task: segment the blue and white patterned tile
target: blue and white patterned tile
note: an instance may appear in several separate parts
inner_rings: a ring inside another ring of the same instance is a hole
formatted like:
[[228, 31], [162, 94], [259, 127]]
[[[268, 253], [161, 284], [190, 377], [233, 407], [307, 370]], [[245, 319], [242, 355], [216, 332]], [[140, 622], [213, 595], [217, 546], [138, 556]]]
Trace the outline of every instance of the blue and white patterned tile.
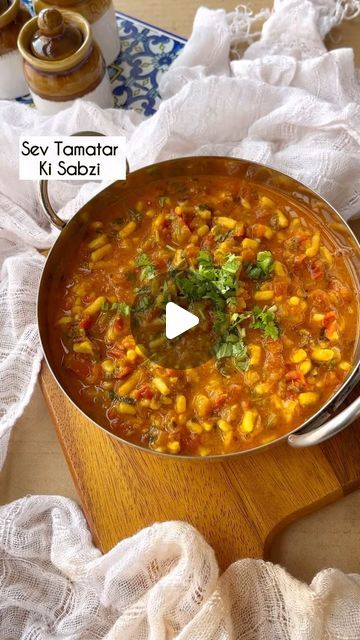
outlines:
[[[163, 31], [159, 28], [116, 11], [121, 47], [118, 59], [108, 67], [114, 98], [114, 107], [132, 109], [146, 116], [150, 116], [157, 111], [160, 99], [158, 92], [158, 86], [161, 75], [166, 71], [182, 49], [186, 41], [182, 38], [173, 34]], [[32, 104], [31, 96], [27, 95], [16, 100], [21, 103]], [[22, 0], [32, 10], [31, 0]]]

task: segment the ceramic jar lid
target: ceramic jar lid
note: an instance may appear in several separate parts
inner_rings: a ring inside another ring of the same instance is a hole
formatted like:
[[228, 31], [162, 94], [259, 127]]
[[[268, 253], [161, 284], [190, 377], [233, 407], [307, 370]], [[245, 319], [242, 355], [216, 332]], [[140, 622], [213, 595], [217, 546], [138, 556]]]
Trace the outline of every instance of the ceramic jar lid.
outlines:
[[62, 10], [67, 10], [79, 13], [91, 24], [102, 17], [112, 4], [112, 0], [91, 0], [93, 1], [85, 0], [33, 0], [34, 9], [37, 14], [44, 8], [53, 7], [59, 8]]
[[23, 58], [33, 67], [41, 71], [60, 72], [72, 69], [82, 62], [90, 50], [92, 43], [90, 28], [86, 20], [79, 14], [69, 11], [60, 11], [54, 8], [42, 9], [39, 16], [33, 18], [25, 24], [19, 36], [18, 47]]
[[81, 46], [83, 42], [83, 36], [78, 27], [71, 24], [66, 24], [62, 15], [56, 8], [50, 9], [41, 10], [38, 19], [38, 29], [34, 34], [30, 42], [30, 47], [31, 53], [39, 59], [50, 60], [62, 60], [74, 54]]

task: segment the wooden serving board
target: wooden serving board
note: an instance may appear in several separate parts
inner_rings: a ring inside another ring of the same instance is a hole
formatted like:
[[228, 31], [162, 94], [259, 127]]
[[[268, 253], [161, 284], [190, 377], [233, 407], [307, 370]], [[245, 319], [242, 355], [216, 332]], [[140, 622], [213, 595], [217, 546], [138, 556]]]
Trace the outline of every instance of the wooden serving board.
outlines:
[[291, 449], [285, 442], [253, 455], [242, 456], [229, 462], [214, 462], [202, 460], [198, 462], [178, 461], [157, 456], [123, 445], [92, 424], [65, 397], [45, 365], [41, 373], [41, 385], [95, 542], [105, 553], [120, 540], [157, 521], [186, 520], [199, 530], [214, 549], [221, 568], [225, 569], [232, 562], [243, 557], [267, 558], [273, 536], [288, 523], [338, 498], [360, 486], [360, 420], [321, 446], [300, 450]]

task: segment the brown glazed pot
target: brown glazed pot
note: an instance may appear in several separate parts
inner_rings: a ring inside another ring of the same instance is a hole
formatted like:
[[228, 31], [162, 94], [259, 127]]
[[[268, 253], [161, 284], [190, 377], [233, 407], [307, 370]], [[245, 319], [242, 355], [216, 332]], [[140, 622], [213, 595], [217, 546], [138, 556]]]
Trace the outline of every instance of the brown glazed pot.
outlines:
[[53, 7], [73, 11], [81, 14], [87, 20], [91, 27], [94, 38], [99, 45], [107, 65], [111, 64], [118, 57], [120, 49], [120, 43], [118, 30], [115, 13], [111, 0], [33, 0], [34, 8], [37, 14], [44, 8]]
[[22, 95], [25, 95], [28, 91], [23, 72], [21, 58], [17, 49], [17, 41], [19, 33], [24, 24], [31, 18], [29, 11], [17, 0], [10, 1], [4, 0], [0, 0], [0, 99], [13, 99]]
[[24, 61], [24, 74], [36, 106], [43, 114], [52, 114], [70, 106], [75, 99], [82, 98], [92, 101], [104, 108], [111, 107], [113, 102], [109, 78], [106, 71], [105, 63], [98, 45], [93, 41], [89, 25], [82, 16], [73, 12], [53, 9], [45, 9], [37, 16], [25, 24], [19, 35], [18, 46]]

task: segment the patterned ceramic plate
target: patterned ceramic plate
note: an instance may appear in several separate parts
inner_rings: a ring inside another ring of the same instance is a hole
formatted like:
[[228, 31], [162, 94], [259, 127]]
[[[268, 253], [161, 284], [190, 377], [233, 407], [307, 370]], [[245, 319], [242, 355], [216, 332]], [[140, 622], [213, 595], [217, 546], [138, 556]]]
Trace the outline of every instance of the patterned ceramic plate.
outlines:
[[[182, 38], [119, 12], [116, 12], [121, 49], [118, 59], [108, 68], [113, 90], [115, 107], [131, 108], [147, 116], [154, 114], [159, 104], [158, 86], [160, 75], [167, 70], [183, 47], [186, 41]], [[28, 95], [17, 99], [18, 102], [32, 105], [32, 98]], [[33, 13], [31, 0], [22, 0], [30, 9]]]

